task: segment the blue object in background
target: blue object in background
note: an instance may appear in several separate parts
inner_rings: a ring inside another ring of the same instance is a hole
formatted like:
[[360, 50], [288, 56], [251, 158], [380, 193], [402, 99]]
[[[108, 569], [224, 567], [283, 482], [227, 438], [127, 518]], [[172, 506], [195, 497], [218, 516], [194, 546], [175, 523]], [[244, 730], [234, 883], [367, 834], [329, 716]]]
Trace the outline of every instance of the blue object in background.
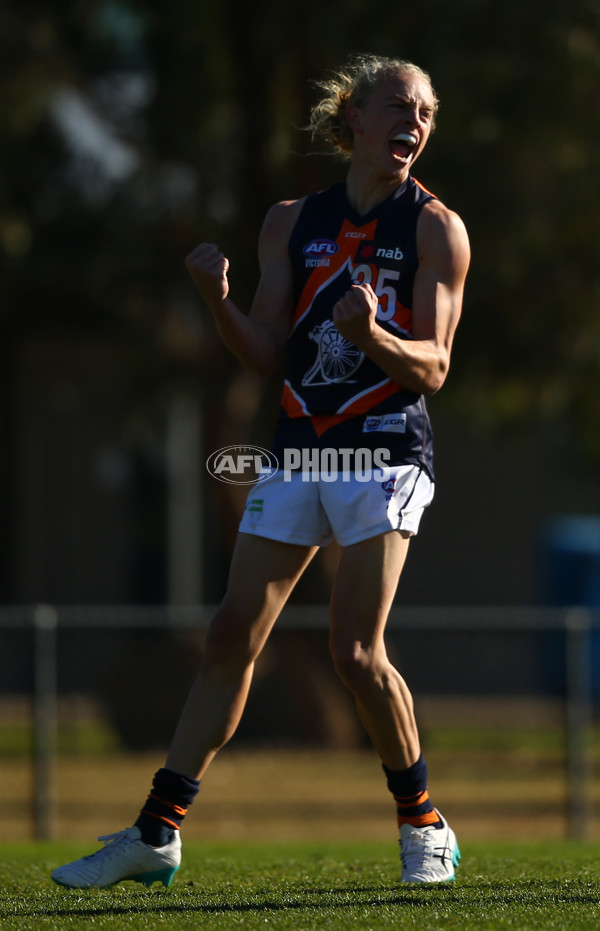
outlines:
[[[556, 606], [582, 606], [592, 608], [600, 608], [600, 515], [567, 515], [554, 518], [546, 527], [542, 540], [542, 599], [544, 603]], [[564, 657], [564, 634], [549, 634], [546, 638], [547, 649], [542, 649], [543, 679], [547, 688], [554, 693], [564, 691], [566, 680]], [[600, 698], [600, 633], [594, 630], [591, 634], [592, 690], [595, 699]]]
[[589, 607], [600, 607], [600, 516], [564, 516], [555, 518], [550, 522], [544, 535], [544, 600], [553, 605], [583, 605]]

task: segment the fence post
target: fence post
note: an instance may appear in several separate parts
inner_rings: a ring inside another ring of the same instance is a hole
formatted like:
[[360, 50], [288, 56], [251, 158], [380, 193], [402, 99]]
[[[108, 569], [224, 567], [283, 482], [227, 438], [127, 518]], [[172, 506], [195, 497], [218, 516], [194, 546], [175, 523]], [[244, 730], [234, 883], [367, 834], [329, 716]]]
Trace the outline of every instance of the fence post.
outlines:
[[202, 506], [202, 481], [201, 444], [202, 426], [199, 401], [192, 396], [177, 396], [171, 402], [168, 410], [167, 425], [167, 467], [168, 487], [167, 510], [167, 566], [168, 600], [170, 604], [201, 604], [203, 599]]
[[590, 793], [591, 778], [590, 737], [592, 719], [591, 670], [591, 617], [589, 611], [581, 607], [569, 609], [565, 617], [566, 639], [566, 724], [568, 803], [568, 834], [571, 839], [583, 840], [588, 836], [592, 809]]
[[33, 771], [34, 789], [33, 814], [35, 839], [48, 840], [54, 838], [56, 814], [56, 747], [57, 725], [57, 674], [56, 635], [58, 618], [55, 608], [45, 605], [35, 607], [33, 615], [34, 639], [33, 741]]

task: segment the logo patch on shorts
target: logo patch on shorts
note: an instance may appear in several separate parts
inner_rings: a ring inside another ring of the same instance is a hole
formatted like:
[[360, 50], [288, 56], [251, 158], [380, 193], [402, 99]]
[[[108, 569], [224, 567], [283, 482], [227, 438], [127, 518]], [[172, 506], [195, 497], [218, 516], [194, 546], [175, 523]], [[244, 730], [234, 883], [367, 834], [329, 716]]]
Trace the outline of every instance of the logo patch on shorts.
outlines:
[[385, 494], [386, 502], [389, 502], [392, 498], [394, 493], [397, 480], [397, 477], [393, 477], [381, 483], [381, 487]]
[[396, 413], [394, 414], [372, 415], [365, 417], [362, 432], [366, 433], [379, 432], [388, 432], [405, 434], [406, 430], [407, 417], [406, 413]]

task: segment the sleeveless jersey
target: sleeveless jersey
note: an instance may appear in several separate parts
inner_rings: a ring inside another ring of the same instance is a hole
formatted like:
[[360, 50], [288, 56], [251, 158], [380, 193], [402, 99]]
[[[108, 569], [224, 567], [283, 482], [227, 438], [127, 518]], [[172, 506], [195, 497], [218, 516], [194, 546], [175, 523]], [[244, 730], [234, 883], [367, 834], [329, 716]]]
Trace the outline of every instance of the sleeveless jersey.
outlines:
[[312, 437], [328, 447], [350, 442], [355, 446], [390, 447], [395, 463], [423, 464], [432, 475], [431, 427], [423, 397], [396, 384], [355, 346], [340, 335], [332, 320], [333, 305], [356, 283], [369, 283], [379, 299], [377, 321], [382, 327], [400, 338], [412, 339], [412, 290], [418, 263], [416, 228], [420, 210], [433, 196], [410, 176], [392, 195], [363, 217], [356, 213], [347, 199], [345, 181], [306, 198], [290, 238], [289, 251], [294, 277], [294, 312], [286, 352], [282, 412], [275, 446], [291, 445], [293, 433], [296, 445], [307, 445]]

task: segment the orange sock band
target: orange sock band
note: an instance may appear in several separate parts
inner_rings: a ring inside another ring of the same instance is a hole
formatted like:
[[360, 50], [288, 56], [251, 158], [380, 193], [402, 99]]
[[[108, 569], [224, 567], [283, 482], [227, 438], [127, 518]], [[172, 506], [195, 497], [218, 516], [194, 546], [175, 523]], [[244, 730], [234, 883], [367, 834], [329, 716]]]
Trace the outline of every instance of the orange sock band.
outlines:
[[143, 814], [162, 822], [177, 830], [180, 830], [180, 825], [164, 816], [148, 810], [146, 809], [141, 809], [140, 814]]

